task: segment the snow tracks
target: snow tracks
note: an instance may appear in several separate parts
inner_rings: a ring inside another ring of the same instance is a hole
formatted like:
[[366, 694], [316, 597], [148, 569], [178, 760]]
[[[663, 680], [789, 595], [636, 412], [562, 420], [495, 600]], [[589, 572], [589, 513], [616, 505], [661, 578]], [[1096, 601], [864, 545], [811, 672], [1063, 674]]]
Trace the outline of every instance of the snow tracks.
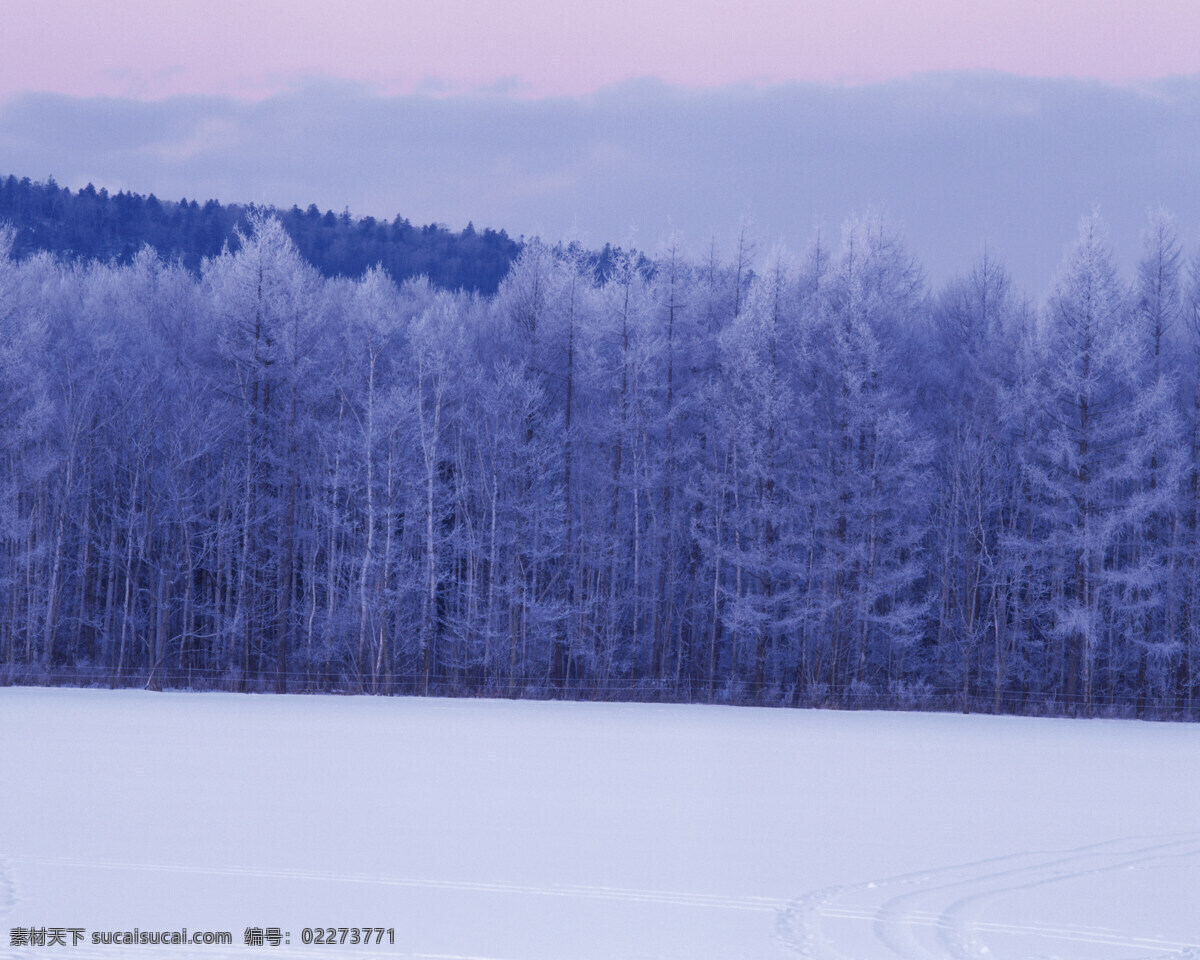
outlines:
[[1045, 960], [1067, 956], [1100, 956], [1100, 945], [1114, 949], [1102, 954], [1127, 960], [1200, 958], [1200, 933], [1185, 942], [1121, 930], [1064, 923], [1016, 923], [984, 918], [988, 907], [1001, 897], [1035, 891], [1068, 881], [1119, 871], [1132, 871], [1200, 857], [1200, 835], [1180, 837], [1134, 838], [1105, 842], [1068, 850], [1024, 853], [808, 892], [791, 903], [779, 914], [777, 937], [788, 949], [808, 960], [869, 960], [898, 957], [908, 960], [980, 960], [986, 958]]

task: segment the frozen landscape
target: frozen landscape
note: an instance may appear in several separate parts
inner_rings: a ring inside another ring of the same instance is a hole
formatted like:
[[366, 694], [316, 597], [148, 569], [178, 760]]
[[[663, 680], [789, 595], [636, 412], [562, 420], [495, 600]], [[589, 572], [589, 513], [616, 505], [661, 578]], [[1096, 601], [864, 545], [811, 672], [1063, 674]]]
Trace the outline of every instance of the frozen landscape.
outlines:
[[[0, 956], [28, 957], [48, 950], [10, 946], [11, 927], [85, 927], [89, 940], [60, 952], [73, 958], [168, 955], [173, 957], [332, 956], [490, 960], [716, 960], [928, 958], [1139, 960], [1200, 957], [1200, 726], [1141, 722], [689, 706], [4, 688], [0, 692], [0, 909], [5, 930]], [[91, 944], [92, 931], [176, 929], [232, 931], [234, 945], [130, 948]], [[301, 944], [303, 927], [393, 927], [395, 943], [350, 948]], [[244, 928], [276, 926], [291, 934], [288, 946], [245, 947]]]
[[60, 0], [7, 5], [0, 37], [0, 960], [325, 960], [1200, 960], [1200, 46], [1200, 3], [1180, 0], [791, 0], [615, 2], [396, 0]]

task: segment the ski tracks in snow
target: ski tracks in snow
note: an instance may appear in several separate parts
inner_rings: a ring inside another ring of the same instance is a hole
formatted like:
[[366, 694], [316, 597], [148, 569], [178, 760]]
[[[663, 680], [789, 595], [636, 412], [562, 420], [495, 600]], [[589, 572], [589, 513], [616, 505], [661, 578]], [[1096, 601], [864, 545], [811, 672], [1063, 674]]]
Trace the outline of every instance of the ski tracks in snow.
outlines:
[[[980, 960], [1007, 957], [995, 943], [995, 937], [1027, 937], [1033, 953], [1022, 951], [1019, 960], [1060, 960], [1064, 950], [1103, 946], [1123, 953], [1106, 955], [1118, 960], [1200, 960], [1200, 936], [1186, 942], [1101, 927], [1055, 923], [1008, 923], [988, 916], [987, 908], [999, 897], [1093, 876], [1200, 858], [1200, 834], [1178, 837], [1132, 838], [1059, 851], [1022, 853], [848, 885], [817, 889], [791, 901], [755, 896], [734, 896], [605, 886], [543, 885], [286, 870], [243, 866], [205, 866], [137, 863], [62, 857], [0, 858], [0, 915], [10, 914], [17, 901], [13, 869], [17, 863], [84, 869], [328, 883], [599, 900], [758, 912], [777, 915], [776, 938], [790, 951], [806, 960], [871, 960], [896, 956], [905, 960]], [[502, 958], [443, 954], [405, 954], [392, 947], [385, 954], [367, 949], [355, 956], [416, 960], [498, 960]], [[244, 955], [245, 949], [236, 943], [229, 953], [217, 947], [172, 947], [171, 956], [214, 959]], [[78, 959], [114, 957], [112, 947], [83, 945], [70, 951]], [[271, 948], [272, 957], [313, 956], [312, 949]]]
[[[385, 876], [238, 866], [204, 866], [140, 863], [66, 857], [20, 857], [19, 862], [35, 865], [112, 872], [128, 871], [285, 881], [308, 881], [326, 884], [359, 884], [377, 887], [412, 888], [509, 895], [616, 901], [629, 903], [746, 911], [776, 915], [789, 905], [785, 899], [754, 896], [731, 896], [662, 890], [564, 884], [536, 885], [513, 883]], [[356, 945], [353, 956], [364, 958], [386, 957], [390, 960], [501, 960], [505, 958], [441, 953], [405, 953], [397, 946], [386, 946], [378, 950]], [[240, 943], [242, 931], [234, 931], [234, 948], [183, 945], [170, 947], [170, 955], [181, 960], [221, 960], [225, 957], [245, 957], [247, 953]], [[75, 960], [112, 959], [116, 956], [115, 947], [82, 944], [69, 952]], [[315, 957], [314, 947], [298, 947], [294, 938], [291, 946], [271, 947], [268, 952], [273, 957]]]
[[1051, 960], [1071, 945], [1099, 945], [1134, 952], [1121, 960], [1200, 960], [1200, 938], [1185, 942], [1101, 927], [1054, 923], [1009, 923], [983, 917], [987, 906], [1000, 897], [1094, 875], [1136, 870], [1200, 857], [1200, 835], [1166, 837], [1128, 838], [1068, 850], [1024, 853], [812, 891], [796, 899], [780, 912], [775, 933], [784, 946], [807, 960], [871, 960], [861, 954], [862, 944], [873, 938], [873, 957], [898, 957], [907, 960], [978, 960], [1001, 956], [988, 942], [997, 936], [1021, 936], [1036, 940], [1037, 954], [1021, 953], [1022, 960]]
[[231, 866], [210, 867], [182, 865], [137, 863], [57, 857], [19, 858], [26, 863], [69, 867], [124, 871], [142, 871], [262, 879], [307, 881], [494, 893], [608, 900], [776, 913], [788, 905], [788, 901], [776, 898], [749, 896], [729, 896], [618, 887], [563, 884], [540, 885], [494, 882], [400, 877]]

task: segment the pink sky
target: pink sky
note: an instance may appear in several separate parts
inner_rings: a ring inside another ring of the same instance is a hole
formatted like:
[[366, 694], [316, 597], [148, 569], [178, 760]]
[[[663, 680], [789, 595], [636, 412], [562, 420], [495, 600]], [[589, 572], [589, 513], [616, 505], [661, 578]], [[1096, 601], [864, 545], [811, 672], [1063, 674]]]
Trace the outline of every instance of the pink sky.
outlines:
[[736, 82], [875, 81], [929, 70], [994, 69], [1032, 76], [1083, 76], [1114, 82], [1200, 72], [1200, 4], [1193, 0], [752, 0], [589, 0], [248, 0], [54, 0], [6, 5], [0, 48], [0, 96], [31, 90], [155, 98], [180, 93], [223, 94], [252, 99], [291, 87], [307, 76], [341, 78], [396, 92], [424, 89], [465, 90], [511, 80], [528, 95], [581, 94], [631, 77], [652, 76], [684, 86], [713, 86]]

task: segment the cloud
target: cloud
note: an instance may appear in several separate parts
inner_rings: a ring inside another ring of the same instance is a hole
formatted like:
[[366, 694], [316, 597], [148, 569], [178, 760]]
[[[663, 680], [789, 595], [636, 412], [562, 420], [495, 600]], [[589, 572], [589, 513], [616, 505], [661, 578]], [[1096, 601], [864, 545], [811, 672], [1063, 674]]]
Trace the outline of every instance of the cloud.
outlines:
[[511, 89], [388, 96], [359, 85], [310, 80], [285, 93], [254, 103], [214, 97], [177, 97], [153, 102], [27, 94], [0, 104], [0, 154], [11, 172], [79, 187], [89, 181], [161, 196], [306, 205], [462, 227], [467, 222], [557, 239], [578, 229], [587, 243], [624, 242], [634, 227], [643, 246], [676, 227], [696, 249], [731, 235], [743, 214], [755, 221], [764, 250], [779, 239], [798, 252], [821, 220], [835, 229], [845, 216], [875, 205], [897, 220], [934, 282], [967, 270], [986, 244], [1034, 296], [1041, 296], [1081, 215], [1099, 201], [1127, 265], [1133, 260], [1146, 207], [1161, 204], [1175, 211], [1185, 229], [1200, 221], [1200, 78], [1177, 78], [1126, 89], [1073, 80], [1035, 80], [991, 73], [954, 73], [851, 88], [817, 85], [741, 86], [705, 91], [681, 89], [650, 80], [625, 83], [585, 97], [530, 99]]

